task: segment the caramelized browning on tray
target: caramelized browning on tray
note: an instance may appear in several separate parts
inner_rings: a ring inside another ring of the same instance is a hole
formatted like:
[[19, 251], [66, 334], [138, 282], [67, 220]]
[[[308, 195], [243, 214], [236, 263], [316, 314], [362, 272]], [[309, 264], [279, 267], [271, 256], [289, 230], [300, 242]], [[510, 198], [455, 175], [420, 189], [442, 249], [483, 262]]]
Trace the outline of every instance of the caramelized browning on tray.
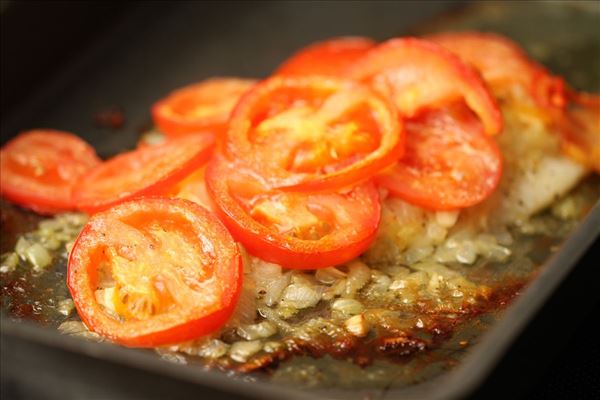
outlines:
[[232, 369], [244, 373], [262, 370], [269, 371], [277, 367], [280, 362], [295, 356], [307, 356], [318, 358], [328, 355], [338, 360], [348, 360], [362, 367], [367, 367], [378, 359], [385, 359], [399, 363], [406, 363], [419, 353], [423, 353], [438, 348], [456, 332], [466, 321], [478, 318], [482, 314], [501, 309], [518, 295], [525, 282], [521, 282], [492, 292], [486, 305], [464, 309], [461, 315], [432, 314], [430, 313], [406, 319], [414, 326], [403, 329], [395, 329], [384, 324], [374, 327], [367, 337], [361, 338], [347, 331], [335, 336], [330, 336], [326, 333], [321, 333], [308, 340], [296, 338], [285, 339], [282, 346], [273, 352], [260, 354], [243, 363], [236, 363], [229, 359], [218, 359], [209, 364], [227, 370]]

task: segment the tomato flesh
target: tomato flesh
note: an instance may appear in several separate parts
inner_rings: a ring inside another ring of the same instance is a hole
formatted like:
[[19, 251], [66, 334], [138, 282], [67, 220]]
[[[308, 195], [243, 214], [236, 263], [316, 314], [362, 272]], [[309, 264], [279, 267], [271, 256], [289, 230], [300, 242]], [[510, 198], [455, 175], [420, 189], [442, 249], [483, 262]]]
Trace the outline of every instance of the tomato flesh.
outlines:
[[316, 269], [344, 263], [356, 257], [364, 251], [374, 239], [380, 221], [380, 208], [378, 192], [372, 183], [366, 183], [342, 193], [333, 192], [312, 194], [300, 192], [269, 191], [257, 175], [220, 157], [208, 164], [206, 175], [208, 192], [215, 203], [217, 214], [235, 238], [243, 244], [249, 253], [268, 261], [277, 263], [287, 268]]
[[481, 123], [462, 103], [442, 109], [430, 111], [418, 118], [407, 122], [407, 154], [390, 170], [375, 178], [378, 184], [388, 189], [391, 194], [421, 207], [436, 210], [452, 210], [472, 206], [482, 201], [489, 196], [498, 185], [502, 169], [502, 158], [495, 141], [483, 133]]
[[441, 45], [460, 57], [464, 61], [478, 70], [482, 75], [485, 81], [492, 87], [501, 88], [515, 84], [520, 85], [527, 89], [536, 102], [543, 107], [563, 107], [566, 103], [566, 89], [563, 79], [551, 75], [545, 68], [528, 57], [526, 53], [516, 43], [505, 37], [496, 34], [476, 32], [458, 32], [456, 33], [445, 33], [429, 36], [428, 39]]
[[443, 106], [462, 98], [482, 121], [486, 133], [492, 135], [499, 133], [502, 129], [502, 117], [499, 109], [477, 72], [461, 62], [461, 60], [444, 48], [432, 42], [414, 38], [400, 38], [387, 41], [369, 51], [346, 72], [348, 77], [368, 83], [377, 90], [391, 99], [402, 115], [412, 118], [424, 110]]
[[337, 79], [311, 76], [307, 77], [275, 77], [259, 84], [242, 99], [232, 114], [225, 148], [230, 158], [243, 160], [257, 170], [274, 187], [301, 190], [333, 190], [369, 179], [375, 173], [393, 164], [403, 151], [404, 139], [402, 123], [392, 104], [363, 85]]
[[219, 137], [224, 133], [230, 113], [242, 95], [257, 82], [251, 79], [229, 78], [214, 78], [178, 89], [156, 103], [152, 108], [153, 120], [162, 132], [171, 137], [194, 133], [208, 132]]
[[76, 240], [69, 259], [67, 283], [79, 314], [86, 325], [93, 331], [117, 343], [137, 347], [151, 347], [190, 340], [214, 331], [224, 324], [233, 311], [240, 291], [242, 275], [241, 257], [238, 248], [225, 228], [212, 214], [194, 203], [182, 199], [145, 198], [124, 203], [92, 216]]
[[274, 74], [279, 75], [315, 75], [341, 77], [350, 64], [357, 60], [369, 50], [375, 46], [376, 42], [368, 38], [360, 37], [340, 37], [314, 43], [300, 50], [294, 54], [281, 65]]
[[42, 214], [51, 214], [74, 209], [74, 203], [72, 199], [72, 192], [74, 187], [84, 175], [100, 163], [93, 148], [78, 137], [70, 133], [52, 130], [32, 130], [20, 134], [5, 145], [0, 151], [0, 193], [9, 200]]
[[172, 197], [184, 199], [191, 201], [202, 206], [210, 211], [214, 211], [213, 205], [206, 188], [205, 177], [205, 166], [195, 171], [182, 181], [176, 185], [172, 192]]
[[145, 196], [167, 194], [175, 185], [204, 164], [210, 156], [213, 148], [214, 142], [212, 135], [190, 135], [173, 139], [163, 144], [141, 148], [115, 156], [89, 172], [76, 190], [74, 196], [75, 203], [79, 209], [91, 213], [99, 211], [129, 199]]

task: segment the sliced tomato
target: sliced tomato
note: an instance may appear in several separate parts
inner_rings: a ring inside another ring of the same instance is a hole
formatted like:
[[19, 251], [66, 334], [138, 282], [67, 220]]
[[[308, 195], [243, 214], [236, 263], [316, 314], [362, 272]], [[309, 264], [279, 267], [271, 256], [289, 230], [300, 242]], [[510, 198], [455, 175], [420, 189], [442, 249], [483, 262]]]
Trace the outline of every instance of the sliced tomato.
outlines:
[[214, 143], [213, 135], [198, 134], [186, 136], [170, 140], [163, 144], [141, 148], [115, 156], [90, 171], [74, 191], [74, 199], [76, 206], [81, 210], [92, 213], [108, 208], [123, 201], [138, 197], [170, 193], [171, 189], [179, 182], [204, 164], [211, 155]]
[[42, 214], [51, 214], [74, 209], [72, 194], [73, 188], [83, 176], [100, 163], [94, 149], [81, 139], [71, 133], [53, 130], [39, 130], [23, 132], [0, 149], [0, 194], [9, 200]]
[[600, 173], [600, 96], [582, 93], [569, 92], [570, 103], [570, 107], [562, 112], [554, 114], [554, 120], [561, 134], [562, 149], [569, 156]]
[[288, 268], [315, 269], [344, 263], [356, 257], [364, 251], [375, 238], [380, 219], [380, 204], [377, 190], [372, 183], [367, 183], [347, 191], [338, 193], [310, 194], [299, 192], [268, 192], [263, 181], [251, 172], [221, 158], [212, 160], [207, 167], [206, 179], [208, 192], [217, 207], [217, 214], [235, 238], [243, 244], [249, 253], [268, 261], [276, 263]]
[[463, 99], [482, 121], [486, 133], [492, 135], [499, 133], [502, 128], [502, 117], [497, 104], [476, 72], [447, 50], [432, 42], [414, 38], [396, 38], [383, 43], [369, 51], [360, 59], [355, 62], [347, 72], [347, 77], [369, 83], [374, 88], [391, 99], [403, 115], [411, 118], [417, 116], [419, 112]]
[[236, 78], [213, 78], [178, 89], [156, 103], [152, 108], [153, 120], [160, 130], [169, 136], [178, 136], [186, 134], [208, 132], [219, 136], [224, 133], [230, 113], [242, 95], [256, 83], [256, 80]]
[[79, 315], [89, 329], [119, 344], [137, 347], [151, 347], [187, 341], [215, 331], [225, 323], [235, 308], [242, 282], [242, 263], [239, 251], [230, 234], [214, 215], [194, 203], [180, 199], [146, 198], [123, 203], [91, 217], [74, 244], [69, 260], [67, 283]]
[[212, 202], [208, 194], [205, 181], [205, 167], [201, 167], [175, 186], [171, 193], [172, 193], [172, 197], [186, 199], [202, 206], [209, 210], [214, 211]]
[[318, 75], [340, 77], [351, 63], [355, 61], [376, 45], [376, 42], [368, 38], [362, 37], [338, 37], [312, 44], [300, 50], [294, 54], [281, 65], [274, 74], [281, 75]]
[[520, 85], [526, 89], [538, 104], [544, 107], [563, 107], [566, 103], [566, 90], [564, 80], [549, 73], [544, 67], [527, 56], [524, 50], [511, 40], [506, 37], [497, 34], [477, 32], [456, 32], [436, 34], [428, 37], [426, 39], [436, 42], [460, 57], [465, 62], [471, 65], [481, 73], [485, 81], [492, 87], [501, 88], [512, 85]]
[[354, 82], [315, 76], [297, 77], [274, 77], [259, 84], [244, 96], [231, 115], [226, 145], [226, 149], [230, 158], [243, 160], [252, 165], [275, 187], [302, 190], [332, 190], [368, 179], [379, 171], [393, 164], [403, 151], [404, 137], [401, 121], [391, 103], [367, 87]]
[[494, 140], [483, 133], [483, 128], [480, 122], [464, 104], [460, 103], [443, 109], [432, 110], [418, 118], [407, 122], [407, 154], [390, 170], [377, 177], [376, 182], [389, 190], [391, 194], [421, 207], [436, 210], [452, 210], [472, 206], [487, 198], [498, 185], [502, 170], [502, 160], [500, 151]]

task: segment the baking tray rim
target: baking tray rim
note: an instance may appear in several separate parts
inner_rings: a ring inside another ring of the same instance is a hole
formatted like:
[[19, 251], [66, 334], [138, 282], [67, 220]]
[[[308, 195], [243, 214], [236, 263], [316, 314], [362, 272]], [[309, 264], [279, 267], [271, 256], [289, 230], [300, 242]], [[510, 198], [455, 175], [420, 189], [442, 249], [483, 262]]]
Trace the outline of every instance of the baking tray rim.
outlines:
[[[599, 200], [559, 248], [543, 265], [540, 272], [512, 304], [508, 306], [504, 313], [471, 349], [459, 365], [452, 370], [428, 381], [406, 387], [386, 390], [381, 399], [391, 399], [401, 395], [403, 399], [427, 398], [432, 399], [455, 399], [464, 397], [475, 390], [489, 374], [505, 352], [559, 285], [576, 266], [579, 260], [600, 235], [600, 201]], [[259, 384], [232, 377], [224, 372], [168, 362], [149, 352], [137, 349], [130, 349], [107, 343], [99, 343], [61, 334], [56, 330], [27, 321], [13, 321], [3, 315], [0, 319], [0, 336], [12, 337], [75, 353], [169, 376], [232, 393], [256, 396], [262, 398], [284, 398], [293, 399], [338, 398], [349, 390], [345, 389], [311, 390], [303, 391], [297, 387], [291, 388], [264, 380]]]

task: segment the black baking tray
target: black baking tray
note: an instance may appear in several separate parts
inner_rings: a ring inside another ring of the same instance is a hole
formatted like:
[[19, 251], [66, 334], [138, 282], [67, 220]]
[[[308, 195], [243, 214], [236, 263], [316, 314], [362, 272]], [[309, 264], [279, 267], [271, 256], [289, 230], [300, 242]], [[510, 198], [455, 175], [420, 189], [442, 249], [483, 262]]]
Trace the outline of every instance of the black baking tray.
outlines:
[[[52, 15], [49, 27], [63, 26], [55, 33], [73, 45], [56, 46], [55, 58], [72, 51], [67, 61], [46, 60], [48, 75], [34, 79], [36, 68], [17, 69], [19, 60], [12, 60], [11, 68], [5, 67], [6, 58], [4, 41], [2, 59], [2, 143], [25, 128], [48, 127], [77, 132], [105, 156], [134, 146], [140, 132], [148, 127], [150, 104], [173, 88], [213, 75], [265, 76], [293, 50], [318, 39], [340, 35], [363, 35], [383, 39], [414, 30], [416, 24], [442, 14], [449, 18], [462, 12], [463, 2], [336, 2], [206, 2], [132, 3], [123, 6], [92, 2], [76, 10], [66, 2], [27, 4], [26, 12]], [[203, 395], [207, 398], [316, 399], [321, 398], [442, 399], [461, 398], [473, 392], [490, 372], [517, 336], [573, 268], [600, 233], [600, 205], [597, 205], [536, 278], [458, 367], [434, 380], [403, 389], [380, 392], [305, 391], [165, 362], [151, 353], [77, 339], [27, 322], [1, 321], [2, 391], [21, 398], [165, 398], [180, 393]], [[125, 127], [115, 129], [94, 123], [98, 111], [116, 108], [125, 110]], [[2, 8], [3, 40], [17, 40], [16, 23], [12, 20], [13, 31], [5, 30], [13, 8], [27, 17], [22, 5], [9, 3]], [[14, 47], [23, 62], [35, 60], [36, 51]], [[91, 21], [70, 26], [65, 17]], [[433, 20], [431, 27], [444, 26], [444, 20]], [[53, 46], [38, 37], [37, 46]], [[19, 93], [18, 88], [27, 88], [26, 93]], [[5, 81], [7, 71], [14, 75]], [[176, 384], [180, 392], [172, 392]]]

